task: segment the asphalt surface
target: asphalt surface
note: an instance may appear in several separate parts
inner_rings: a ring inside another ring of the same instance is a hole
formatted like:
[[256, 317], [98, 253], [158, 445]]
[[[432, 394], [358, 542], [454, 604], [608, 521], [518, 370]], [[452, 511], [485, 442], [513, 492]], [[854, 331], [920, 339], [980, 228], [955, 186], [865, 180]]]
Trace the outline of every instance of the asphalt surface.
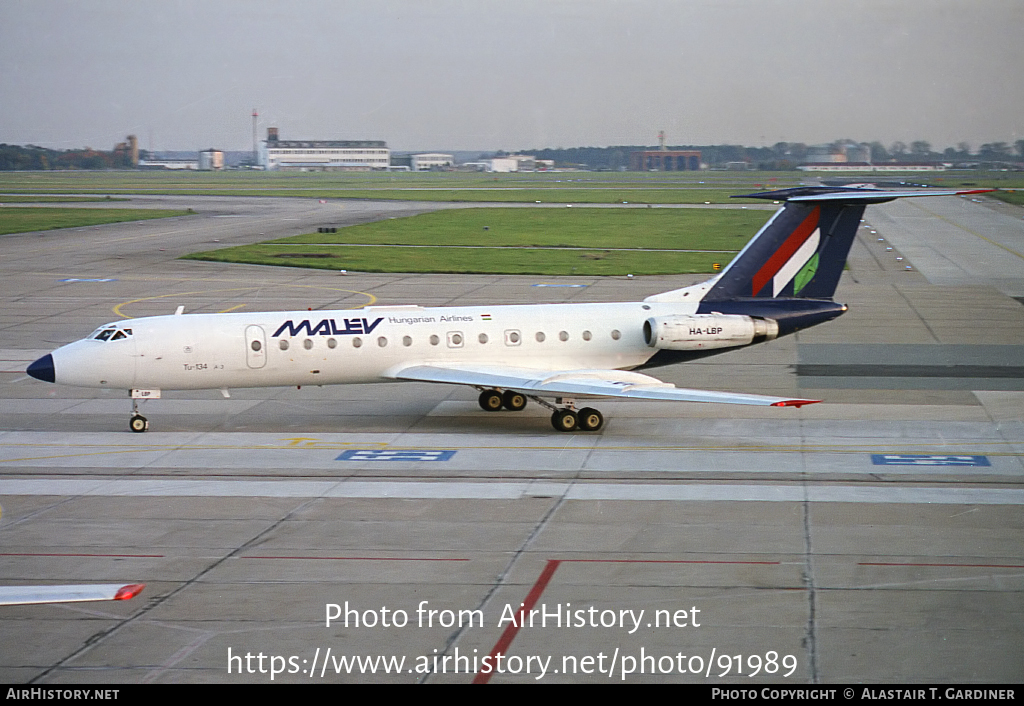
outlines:
[[598, 405], [608, 422], [598, 434], [557, 434], [536, 404], [519, 413], [484, 413], [471, 389], [414, 384], [247, 390], [174, 393], [143, 403], [152, 430], [142, 435], [127, 431], [130, 403], [124, 392], [64, 388], [30, 379], [23, 370], [32, 359], [113, 319], [166, 313], [351, 308], [370, 303], [423, 305], [632, 300], [697, 281], [698, 277], [554, 278], [340, 273], [177, 260], [185, 253], [453, 206], [443, 204], [146, 196], [125, 206], [193, 207], [189, 217], [1, 237], [0, 258], [0, 571], [6, 584], [145, 582], [146, 590], [130, 601], [2, 608], [0, 615], [0, 681], [38, 683], [239, 682], [690, 682], [719, 684], [874, 682], [1017, 682], [1024, 676], [1024, 486], [1024, 305], [1024, 210], [951, 196], [870, 207], [836, 298], [851, 307], [840, 320], [766, 344], [654, 372], [680, 386], [824, 399], [822, 404], [794, 409], [608, 401]]

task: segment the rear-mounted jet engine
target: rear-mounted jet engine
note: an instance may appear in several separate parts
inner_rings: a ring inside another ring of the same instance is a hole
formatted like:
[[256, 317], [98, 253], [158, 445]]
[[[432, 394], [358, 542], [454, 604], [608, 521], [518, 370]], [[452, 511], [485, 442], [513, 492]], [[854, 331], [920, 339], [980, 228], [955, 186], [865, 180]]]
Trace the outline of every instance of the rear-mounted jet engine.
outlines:
[[737, 347], [775, 339], [779, 332], [778, 323], [771, 319], [758, 318], [742, 315], [708, 314], [695, 314], [658, 317], [653, 317], [645, 321], [643, 329], [645, 341], [651, 348], [673, 350], [699, 350]]

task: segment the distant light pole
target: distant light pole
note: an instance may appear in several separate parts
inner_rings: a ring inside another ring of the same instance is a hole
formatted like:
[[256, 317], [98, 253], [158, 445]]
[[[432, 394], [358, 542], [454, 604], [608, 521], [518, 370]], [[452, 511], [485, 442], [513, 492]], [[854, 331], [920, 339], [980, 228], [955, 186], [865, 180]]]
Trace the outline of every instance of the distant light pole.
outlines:
[[253, 125], [253, 165], [254, 167], [258, 165], [258, 129], [257, 127], [258, 113], [256, 108], [254, 108], [252, 113]]

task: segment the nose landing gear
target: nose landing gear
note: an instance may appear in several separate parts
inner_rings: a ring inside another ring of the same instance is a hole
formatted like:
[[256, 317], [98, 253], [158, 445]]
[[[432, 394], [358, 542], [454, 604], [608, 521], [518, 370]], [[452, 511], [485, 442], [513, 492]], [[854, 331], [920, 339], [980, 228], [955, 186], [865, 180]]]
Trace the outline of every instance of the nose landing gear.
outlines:
[[132, 432], [141, 433], [147, 431], [149, 427], [149, 424], [147, 418], [141, 415], [138, 410], [138, 399], [132, 397], [132, 412], [129, 423], [129, 427]]
[[140, 433], [147, 431], [149, 426], [148, 420], [143, 415], [133, 414], [130, 419], [129, 426], [132, 432]]

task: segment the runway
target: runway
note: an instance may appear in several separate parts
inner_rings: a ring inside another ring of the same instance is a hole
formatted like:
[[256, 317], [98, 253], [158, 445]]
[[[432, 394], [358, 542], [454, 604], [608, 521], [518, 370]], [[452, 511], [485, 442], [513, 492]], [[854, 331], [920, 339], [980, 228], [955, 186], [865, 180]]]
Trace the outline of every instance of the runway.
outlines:
[[1024, 210], [952, 197], [870, 206], [836, 298], [851, 310], [837, 321], [762, 345], [654, 372], [675, 385], [820, 399], [825, 402], [797, 409], [602, 401], [608, 424], [597, 434], [558, 434], [535, 404], [520, 413], [483, 413], [473, 390], [421, 383], [245, 390], [174, 393], [144, 403], [152, 430], [142, 435], [127, 431], [130, 402], [123, 392], [61, 388], [28, 378], [23, 369], [34, 358], [117, 318], [172, 313], [349, 308], [371, 303], [427, 305], [632, 300], [694, 282], [702, 277], [566, 278], [361, 274], [177, 260], [185, 253], [453, 206], [449, 204], [222, 197], [134, 197], [126, 206], [194, 208], [190, 217], [0, 237], [0, 327], [0, 567], [6, 584], [145, 582], [144, 592], [128, 602], [6, 608], [0, 616], [0, 679], [11, 683], [330, 682], [692, 682], [718, 684], [873, 682], [1016, 682], [1022, 678], [1024, 611], [1024, 305]]

